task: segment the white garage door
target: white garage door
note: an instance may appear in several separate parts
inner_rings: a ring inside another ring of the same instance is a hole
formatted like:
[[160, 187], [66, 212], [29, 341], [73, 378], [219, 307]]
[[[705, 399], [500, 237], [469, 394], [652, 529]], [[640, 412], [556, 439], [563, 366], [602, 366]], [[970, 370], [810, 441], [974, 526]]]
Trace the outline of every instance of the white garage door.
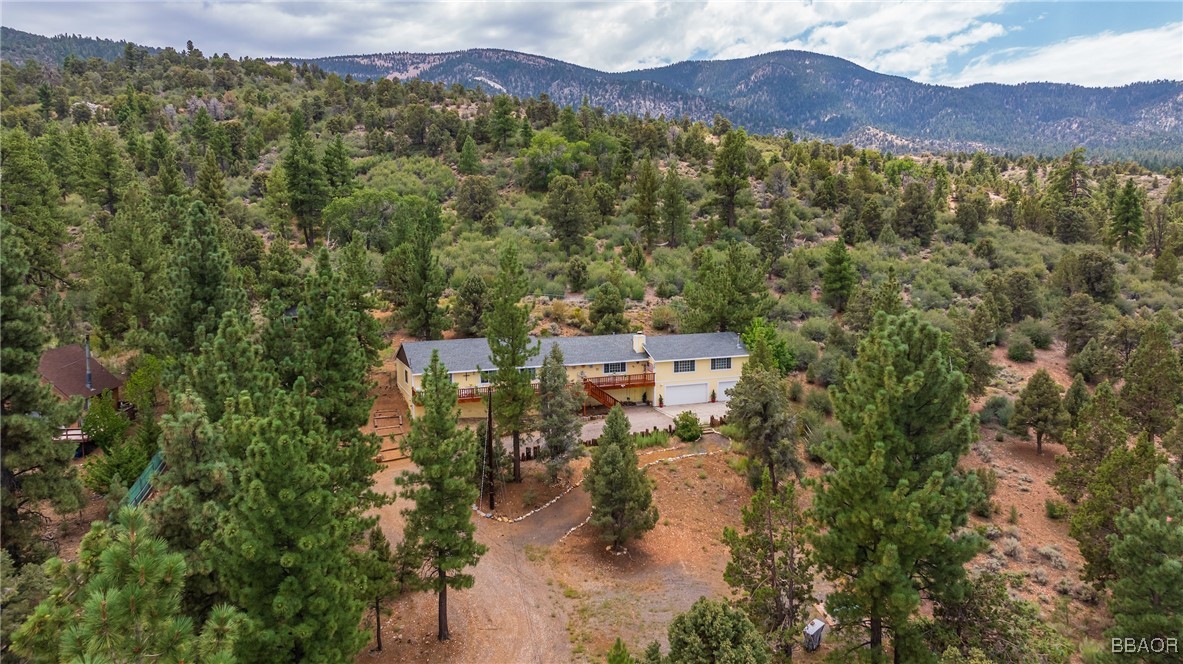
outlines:
[[708, 401], [709, 393], [707, 383], [692, 384], [669, 386], [665, 386], [665, 405], [670, 406], [700, 403], [704, 403]]
[[727, 392], [736, 385], [738, 381], [733, 380], [731, 381], [720, 381], [718, 384], [717, 397], [717, 401], [722, 402], [729, 401], [731, 397]]

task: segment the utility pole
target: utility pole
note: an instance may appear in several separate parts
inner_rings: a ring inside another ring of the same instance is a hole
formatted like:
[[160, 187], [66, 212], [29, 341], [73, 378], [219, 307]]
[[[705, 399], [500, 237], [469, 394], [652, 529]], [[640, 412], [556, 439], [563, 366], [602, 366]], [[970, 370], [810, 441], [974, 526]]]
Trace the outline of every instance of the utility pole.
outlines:
[[495, 508], [495, 489], [496, 467], [496, 456], [494, 452], [493, 442], [494, 434], [493, 411], [493, 392], [490, 387], [488, 398], [486, 436], [486, 452], [485, 456], [487, 461], [486, 470], [486, 479], [488, 484], [489, 498], [489, 508], [491, 514]]

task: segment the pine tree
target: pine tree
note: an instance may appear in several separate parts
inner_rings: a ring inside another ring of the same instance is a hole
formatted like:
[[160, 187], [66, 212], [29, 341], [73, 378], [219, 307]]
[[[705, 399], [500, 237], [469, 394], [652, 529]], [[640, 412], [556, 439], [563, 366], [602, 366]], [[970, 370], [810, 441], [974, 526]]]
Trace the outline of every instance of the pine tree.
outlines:
[[1094, 300], [1088, 295], [1084, 293], [1076, 293], [1069, 297], [1063, 304], [1056, 321], [1062, 336], [1066, 343], [1065, 353], [1070, 356], [1082, 351], [1090, 339], [1095, 338], [1100, 332], [1101, 311]]
[[589, 523], [601, 530], [601, 539], [608, 543], [614, 552], [622, 552], [626, 543], [652, 529], [658, 521], [658, 511], [652, 504], [652, 491], [650, 481], [643, 470], [637, 467], [638, 461], [629, 421], [618, 403], [610, 412], [605, 421], [604, 429], [592, 454], [592, 461], [585, 477], [584, 488], [590, 493], [593, 509]]
[[621, 639], [618, 636], [615, 642], [607, 654], [606, 659], [607, 664], [637, 664], [637, 660], [631, 656], [627, 648]]
[[974, 479], [958, 473], [955, 466], [976, 437], [976, 424], [969, 412], [963, 375], [950, 368], [947, 336], [912, 312], [899, 317], [878, 316], [874, 326], [861, 342], [856, 360], [833, 395], [837, 417], [849, 434], [849, 440], [825, 450], [825, 458], [836, 470], [817, 481], [812, 511], [821, 531], [811, 539], [825, 577], [837, 583], [827, 600], [827, 610], [844, 624], [868, 624], [872, 660], [885, 661], [884, 631], [891, 633], [897, 641], [921, 603], [920, 587], [928, 597], [954, 593], [964, 584], [964, 564], [980, 550], [980, 539], [971, 535], [951, 536], [967, 522], [968, 508], [982, 495]]
[[489, 287], [485, 279], [476, 273], [471, 273], [460, 286], [452, 306], [454, 329], [460, 337], [478, 337], [485, 335], [486, 319], [491, 309]]
[[1072, 383], [1064, 396], [1063, 403], [1065, 410], [1069, 416], [1069, 426], [1074, 429], [1077, 425], [1079, 420], [1079, 414], [1088, 404], [1092, 398], [1088, 390], [1084, 377], [1081, 373], [1077, 373]]
[[765, 470], [759, 487], [747, 507], [743, 508], [743, 536], [731, 528], [724, 528], [723, 539], [730, 551], [731, 558], [724, 572], [724, 578], [732, 588], [740, 593], [737, 604], [743, 608], [754, 625], [791, 658], [794, 646], [800, 643], [810, 606], [816, 601], [813, 595], [813, 564], [809, 557], [806, 543], [814, 530], [800, 509], [795, 484], [786, 481], [780, 493], [772, 486], [770, 475]]
[[736, 227], [738, 198], [741, 192], [750, 186], [748, 179], [750, 171], [748, 163], [746, 134], [742, 129], [729, 131], [723, 137], [715, 158], [713, 171], [714, 187], [719, 200], [721, 217], [728, 227]]
[[363, 561], [363, 570], [366, 582], [367, 597], [373, 597], [374, 607], [374, 621], [376, 646], [373, 651], [382, 652], [382, 623], [383, 615], [382, 600], [394, 596], [399, 587], [398, 571], [395, 566], [396, 560], [389, 542], [380, 527], [376, 526], [370, 530], [367, 545], [367, 554]]
[[7, 221], [5, 238], [19, 238], [24, 247], [30, 280], [38, 285], [46, 285], [51, 281], [61, 281], [66, 276], [62, 266], [61, 250], [66, 238], [66, 226], [59, 212], [59, 192], [52, 173], [26, 133], [21, 128], [3, 132], [3, 170], [4, 186], [0, 188], [0, 214]]
[[476, 143], [470, 134], [465, 139], [459, 156], [458, 167], [459, 172], [464, 175], [475, 175], [481, 173], [481, 165], [477, 150]]
[[1174, 246], [1165, 248], [1155, 260], [1152, 272], [1152, 278], [1169, 284], [1173, 284], [1177, 282], [1179, 277], [1180, 271], [1179, 263]]
[[1068, 423], [1068, 415], [1063, 406], [1061, 398], [1061, 389], [1044, 368], [1040, 369], [1028, 380], [1015, 404], [1015, 412], [1011, 422], [1019, 426], [1035, 429], [1037, 448], [1037, 454], [1042, 455], [1042, 443], [1045, 435], [1054, 440], [1059, 439]]
[[496, 369], [492, 382], [492, 395], [497, 426], [501, 431], [511, 433], [513, 440], [514, 482], [521, 481], [520, 460], [520, 438], [525, 426], [525, 418], [532, 408], [535, 396], [529, 375], [520, 370], [540, 351], [540, 344], [531, 341], [529, 334], [529, 309], [519, 303], [526, 291], [527, 281], [515, 247], [510, 243], [502, 252], [498, 272], [494, 281], [492, 296], [493, 308], [486, 324], [490, 357]]
[[406, 510], [405, 540], [411, 542], [422, 557], [425, 575], [421, 580], [422, 588], [436, 592], [439, 598], [438, 619], [438, 640], [450, 639], [447, 616], [447, 590], [473, 587], [474, 577], [461, 571], [476, 564], [487, 548], [476, 542], [471, 507], [479, 499], [479, 489], [469, 480], [476, 475], [478, 442], [470, 430], [457, 428], [457, 387], [451, 381], [437, 351], [433, 351], [431, 361], [424, 373], [418, 399], [424, 413], [412, 421], [411, 431], [405, 442], [416, 469], [396, 479], [402, 497], [414, 502], [414, 508]]
[[54, 588], [15, 635], [14, 651], [35, 661], [143, 661], [146, 657], [163, 661], [215, 663], [232, 661], [231, 651], [240, 632], [241, 615], [226, 605], [215, 608], [200, 634], [196, 634], [193, 621], [182, 613], [180, 603], [185, 576], [185, 563], [182, 554], [170, 552], [140, 511], [125, 506], [114, 523], [96, 522], [83, 540], [78, 563], [67, 563], [57, 558], [50, 566]]
[[327, 251], [322, 249], [318, 257], [316, 271], [306, 279], [294, 320], [275, 304], [268, 304], [269, 325], [264, 335], [265, 357], [279, 377], [279, 387], [290, 390], [302, 377], [316, 402], [317, 410], [330, 431], [353, 432], [368, 421], [373, 400], [369, 372], [377, 363], [382, 342], [377, 321], [367, 312], [351, 308], [347, 286], [341, 276], [333, 271]]
[[326, 149], [323, 158], [323, 168], [325, 175], [329, 199], [349, 196], [357, 186], [354, 167], [342, 138], [339, 134]]
[[[1106, 632], [1106, 637], [1121, 638], [1136, 634], [1139, 639], [1175, 639], [1176, 643], [1183, 641], [1183, 566], [1179, 561], [1183, 560], [1183, 488], [1178, 477], [1165, 465], [1156, 469], [1154, 479], [1144, 487], [1142, 500], [1133, 511], [1122, 513], [1115, 521], [1116, 533], [1110, 537], [1110, 555], [1115, 579], [1109, 584], [1112, 595], [1108, 605], [1114, 616], [1114, 626]], [[1177, 659], [1177, 653], [1142, 654], [1143, 661], [1164, 664]]]
[[212, 216], [216, 218], [222, 215], [225, 210], [225, 202], [227, 198], [224, 175], [213, 150], [207, 150], [205, 158], [197, 176], [197, 198], [204, 203]]
[[258, 340], [256, 326], [248, 311], [234, 310], [224, 313], [215, 335], [202, 342], [199, 352], [189, 357], [184, 363], [185, 373], [195, 394], [201, 397], [205, 412], [214, 423], [220, 420], [224, 411], [226, 401], [244, 393], [260, 399], [276, 386], [275, 376], [266, 365]]
[[1118, 400], [1108, 382], [1100, 384], [1091, 399], [1078, 413], [1076, 425], [1064, 435], [1064, 443], [1069, 455], [1057, 457], [1057, 469], [1051, 484], [1067, 499], [1074, 503], [1079, 502], [1085, 494], [1088, 484], [1100, 465], [1114, 448], [1125, 445], [1129, 435], [1129, 422], [1120, 413]]
[[297, 110], [290, 119], [290, 145], [282, 161], [287, 193], [287, 204], [299, 227], [309, 248], [313, 246], [320, 224], [322, 212], [330, 197], [330, 187], [321, 162], [316, 157], [311, 138], [307, 132], [302, 114]]
[[844, 309], [858, 281], [858, 274], [842, 240], [838, 239], [832, 243], [826, 253], [822, 282], [823, 299], [831, 306], [840, 311]]
[[619, 289], [610, 282], [604, 282], [592, 293], [589, 314], [589, 318], [594, 327], [594, 333], [600, 335], [620, 334], [628, 331], [628, 320], [624, 317], [625, 304]]
[[668, 661], [691, 664], [704, 664], [728, 662], [743, 662], [747, 664], [767, 664], [770, 660], [768, 648], [762, 635], [743, 612], [724, 601], [710, 600], [701, 596], [690, 609], [674, 618], [668, 630], [670, 649]]
[[455, 201], [456, 212], [463, 218], [475, 222], [481, 222], [486, 216], [495, 212], [498, 206], [498, 195], [496, 187], [491, 178], [482, 176], [470, 176], [462, 180], [456, 194]]
[[445, 326], [445, 314], [439, 303], [446, 285], [444, 273], [432, 248], [434, 237], [425, 229], [417, 229], [411, 243], [411, 264], [403, 266], [408, 275], [407, 282], [408, 300], [400, 312], [410, 333], [426, 340], [438, 339]]
[[682, 181], [678, 174], [676, 164], [672, 164], [667, 171], [660, 190], [662, 228], [664, 236], [670, 248], [675, 248], [685, 241], [689, 229], [690, 215], [685, 195], [684, 186]]
[[584, 234], [588, 227], [588, 206], [582, 187], [570, 176], [562, 175], [551, 179], [542, 214], [551, 227], [551, 232], [562, 248], [570, 253], [572, 249], [581, 245]]
[[96, 132], [93, 160], [91, 164], [95, 187], [89, 200], [101, 206], [110, 214], [114, 214], [128, 180], [128, 166], [114, 134], [104, 130]]
[[637, 175], [632, 204], [632, 210], [636, 218], [635, 223], [647, 249], [651, 249], [660, 232], [658, 206], [659, 189], [661, 185], [659, 174], [652, 159], [644, 159], [641, 163]]
[[220, 428], [212, 426], [201, 400], [193, 392], [184, 392], [175, 396], [169, 413], [162, 417], [161, 451], [165, 469], [153, 480], [158, 497], [146, 504], [145, 511], [159, 536], [169, 543], [170, 547], [184, 555], [186, 564], [186, 583], [181, 605], [188, 615], [200, 618], [225, 599], [212, 558], [212, 545], [219, 530], [218, 522], [233, 494], [232, 486], [234, 467]]
[[687, 305], [686, 325], [689, 331], [701, 332], [716, 331], [743, 331], [755, 317], [763, 316], [772, 305], [764, 281], [764, 273], [752, 248], [731, 243], [724, 257], [711, 248], [704, 251], [691, 281], [687, 283], [684, 293]]
[[164, 226], [156, 210], [150, 207], [147, 192], [134, 182], [126, 191], [120, 209], [111, 220], [105, 232], [87, 237], [90, 248], [88, 275], [95, 299], [95, 316], [102, 331], [113, 338], [120, 338], [131, 329], [149, 329], [154, 318], [162, 313], [165, 302], [167, 255], [164, 244]]
[[18, 565], [42, 561], [46, 555], [41, 537], [40, 502], [48, 500], [60, 514], [81, 508], [83, 491], [71, 462], [74, 452], [73, 447], [55, 440], [58, 429], [72, 421], [78, 414], [77, 405], [60, 403], [41, 379], [38, 370], [39, 359], [46, 341], [44, 316], [32, 301], [35, 289], [28, 281], [30, 267], [20, 237], [11, 232], [6, 218], [0, 222], [5, 240], [3, 253], [0, 257], [0, 329], [0, 434], [4, 448], [0, 463], [3, 481], [0, 485], [0, 528], [3, 532], [3, 547]]
[[901, 202], [896, 211], [895, 217], [891, 227], [903, 239], [918, 239], [922, 247], [928, 245], [936, 228], [936, 211], [927, 187], [923, 182], [912, 182], [905, 188]]
[[1111, 536], [1117, 534], [1116, 519], [1123, 511], [1135, 509], [1143, 499], [1144, 484], [1153, 478], [1156, 468], [1166, 462], [1165, 456], [1156, 449], [1148, 437], [1143, 433], [1132, 448], [1123, 443], [1112, 448], [1089, 479], [1084, 498], [1071, 517], [1068, 534], [1076, 540], [1085, 562], [1082, 577], [1100, 587], [1115, 576], [1114, 564], [1110, 556]]
[[1133, 179], [1127, 179], [1124, 187], [1118, 195], [1114, 205], [1113, 216], [1109, 229], [1109, 240], [1123, 251], [1129, 253], [1139, 248], [1142, 244], [1145, 219], [1142, 203], [1141, 194]]
[[359, 625], [368, 600], [362, 570], [364, 536], [377, 520], [364, 513], [383, 501], [372, 489], [377, 447], [375, 440], [352, 431], [331, 431], [317, 412], [317, 399], [308, 394], [302, 377], [288, 390], [275, 391], [266, 407], [257, 409], [250, 398], [243, 396], [222, 421], [228, 451], [240, 461], [235, 491], [218, 526], [212, 561], [230, 601], [244, 612], [247, 627], [235, 650], [240, 661], [298, 662], [309, 661], [343, 661], [352, 657], [368, 638]]
[[181, 237], [173, 241], [172, 263], [167, 270], [168, 281], [174, 288], [166, 295], [168, 307], [163, 317], [157, 320], [157, 332], [163, 342], [181, 352], [190, 352], [195, 349], [203, 333], [213, 333], [224, 312], [241, 305], [243, 295], [232, 275], [230, 261], [216, 222], [202, 201], [194, 201], [186, 213]]
[[[777, 491], [790, 470], [800, 478], [804, 469], [798, 454], [797, 421], [790, 409], [787, 385], [777, 367], [767, 367], [749, 360], [743, 367], [740, 380], [731, 390], [727, 413], [728, 422], [737, 429], [749, 456], [749, 482], [758, 487], [762, 473], [769, 473], [773, 492]], [[753, 357], [767, 355], [771, 360], [771, 350], [763, 339], [757, 339], [751, 350]]]
[[493, 141], [494, 150], [500, 150], [505, 147], [507, 142], [519, 128], [515, 115], [515, 110], [512, 99], [506, 94], [494, 96], [489, 123], [489, 134]]
[[[796, 367], [796, 360], [784, 336], [779, 333], [774, 325], [762, 317], [754, 318], [745, 331], [741, 333], [741, 339], [745, 346], [755, 355], [761, 343], [767, 348], [770, 362], [760, 368], [778, 371], [781, 376], [785, 376]], [[748, 363], [752, 363], [754, 359], [750, 358]]]
[[1160, 437], [1173, 426], [1177, 418], [1176, 409], [1183, 401], [1183, 371], [1179, 357], [1172, 349], [1168, 329], [1163, 322], [1155, 322], [1143, 335], [1135, 350], [1131, 354], [1124, 373], [1125, 382], [1121, 391], [1122, 412], [1142, 430], [1153, 436]]
[[543, 363], [539, 376], [539, 415], [538, 430], [546, 445], [546, 465], [548, 474], [553, 482], [571, 461], [584, 453], [580, 438], [582, 424], [579, 415], [584, 398], [582, 390], [568, 380], [562, 352], [559, 344], [553, 344]]

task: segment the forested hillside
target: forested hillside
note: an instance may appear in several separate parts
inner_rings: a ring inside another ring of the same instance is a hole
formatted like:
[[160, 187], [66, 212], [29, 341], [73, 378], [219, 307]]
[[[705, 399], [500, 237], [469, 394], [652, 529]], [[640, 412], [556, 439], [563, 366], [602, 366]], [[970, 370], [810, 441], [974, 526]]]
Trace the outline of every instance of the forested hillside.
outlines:
[[50, 38], [6, 27], [0, 27], [0, 58], [19, 66], [31, 61], [46, 65], [61, 66], [68, 56], [83, 60], [95, 57], [109, 61], [125, 55], [127, 48], [132, 45], [147, 53], [158, 53], [159, 49], [148, 47], [140, 47], [129, 42], [75, 35], [57, 35]]
[[395, 53], [308, 59], [329, 72], [358, 77], [414, 77], [525, 97], [546, 94], [562, 105], [578, 105], [583, 100], [612, 112], [709, 121], [718, 113], [751, 131], [814, 137], [900, 153], [949, 150], [1006, 153], [1061, 154], [1081, 145], [1101, 156], [1134, 159], [1149, 165], [1178, 165], [1183, 162], [1183, 83], [1176, 81], [1145, 82], [1114, 88], [1086, 88], [1072, 85], [1041, 83], [1014, 85], [985, 84], [959, 88], [924, 84], [873, 72], [839, 58], [801, 51], [780, 51], [737, 60], [689, 61], [653, 69], [619, 73], [601, 72], [542, 57], [492, 48], [437, 54]]
[[[834, 661], [975, 662], [1061, 662], [1098, 657], [1114, 637], [1183, 637], [1183, 488], [1180, 255], [1183, 251], [1183, 170], [1100, 158], [1072, 143], [1054, 157], [965, 151], [912, 154], [739, 130], [736, 118], [641, 117], [543, 95], [518, 97], [428, 80], [343, 77], [314, 66], [205, 55], [193, 46], [152, 55], [131, 47], [111, 60], [71, 58], [61, 67], [0, 62], [3, 403], [3, 657], [6, 662], [130, 661], [148, 651], [167, 662], [491, 661], [753, 661], [803, 657], [801, 630], [810, 618], [828, 619], [826, 654]], [[638, 430], [620, 407], [586, 423], [558, 356], [534, 373], [520, 370], [539, 336], [735, 331], [751, 353], [717, 431], [679, 413], [674, 433]], [[397, 342], [479, 336], [490, 338], [494, 433], [457, 418], [458, 388], [437, 354], [424, 372], [413, 420], [389, 388]], [[43, 350], [88, 339], [97, 359], [127, 379], [121, 395], [61, 402], [37, 376]], [[705, 64], [671, 70], [679, 85], [718, 89], [734, 84]], [[126, 492], [157, 453], [164, 465], [145, 504], [129, 506]], [[381, 466], [378, 417], [400, 422], [400, 460]], [[539, 446], [519, 482], [494, 439]], [[76, 421], [97, 447], [83, 460], [57, 434]], [[587, 460], [575, 432], [590, 423], [601, 428]], [[483, 518], [489, 486], [503, 492], [501, 510]], [[1124, 123], [1133, 145], [1163, 137]], [[1093, 101], [1078, 112], [1106, 123]], [[1147, 109], [1164, 97], [1147, 83]]]

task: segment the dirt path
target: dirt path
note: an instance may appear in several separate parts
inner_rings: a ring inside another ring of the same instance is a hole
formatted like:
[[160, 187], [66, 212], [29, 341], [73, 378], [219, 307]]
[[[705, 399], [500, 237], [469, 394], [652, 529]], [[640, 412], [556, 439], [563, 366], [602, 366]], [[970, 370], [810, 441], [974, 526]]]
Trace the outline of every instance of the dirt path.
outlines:
[[[383, 624], [384, 650], [379, 653], [365, 651], [356, 658], [357, 663], [430, 662], [501, 663], [510, 662], [564, 662], [579, 659], [586, 650], [598, 651], [609, 633], [657, 638], [673, 614], [688, 607], [700, 594], [717, 595], [722, 581], [713, 544], [676, 561], [675, 540], [685, 539], [688, 522], [715, 530], [719, 516], [699, 520], [687, 513], [686, 497], [714, 501], [715, 492], [700, 488], [691, 491], [687, 480], [677, 479], [678, 488], [660, 488], [678, 477], [695, 477], [692, 465], [710, 459], [731, 474], [717, 457], [695, 457], [652, 466], [649, 473], [660, 483], [656, 496], [665, 521], [627, 556], [617, 558], [604, 553], [593, 529], [581, 528], [560, 543], [572, 528], [582, 524], [590, 512], [590, 499], [583, 489], [573, 490], [549, 508], [520, 523], [507, 524], [474, 515], [477, 540], [489, 548], [473, 571], [476, 583], [470, 590], [449, 592], [449, 625], [453, 639], [442, 644], [436, 640], [437, 597], [430, 593], [413, 593], [399, 600]], [[401, 511], [410, 505], [401, 499], [379, 511], [380, 525], [393, 544], [400, 541], [404, 521]], [[407, 461], [390, 464], [376, 478], [378, 490], [392, 494], [394, 478], [411, 467]], [[719, 447], [715, 444], [642, 452], [641, 463]], [[627, 607], [631, 616], [624, 624], [615, 624], [626, 617], [607, 610], [613, 606]], [[633, 597], [646, 594], [652, 597], [634, 604]], [[579, 462], [578, 473], [586, 467], [586, 458]]]

